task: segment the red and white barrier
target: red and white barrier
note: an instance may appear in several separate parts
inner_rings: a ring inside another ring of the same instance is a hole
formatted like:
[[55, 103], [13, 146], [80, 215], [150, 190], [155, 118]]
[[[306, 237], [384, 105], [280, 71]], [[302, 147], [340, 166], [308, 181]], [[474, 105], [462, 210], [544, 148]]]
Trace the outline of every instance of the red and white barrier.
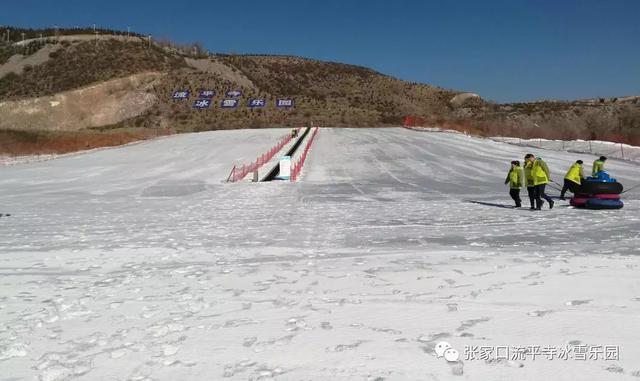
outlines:
[[425, 122], [426, 121], [422, 118], [413, 116], [406, 116], [404, 120], [403, 126], [406, 127], [415, 127], [424, 126]]
[[242, 180], [248, 173], [252, 173], [263, 165], [271, 160], [281, 149], [293, 139], [293, 135], [289, 134], [279, 140], [281, 141], [266, 152], [258, 157], [257, 159], [249, 164], [244, 164], [240, 166], [234, 165], [227, 179], [227, 182], [236, 182]]
[[312, 133], [300, 157], [297, 162], [292, 165], [291, 174], [291, 178], [290, 176], [291, 181], [296, 181], [302, 169], [309, 151], [316, 135], [317, 135], [319, 129], [317, 126]]

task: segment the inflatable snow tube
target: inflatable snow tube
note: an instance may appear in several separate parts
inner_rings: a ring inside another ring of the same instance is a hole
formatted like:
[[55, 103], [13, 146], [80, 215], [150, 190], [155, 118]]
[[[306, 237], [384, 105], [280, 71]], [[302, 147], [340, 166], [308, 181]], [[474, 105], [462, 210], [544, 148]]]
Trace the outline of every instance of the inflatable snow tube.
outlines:
[[604, 178], [600, 178], [588, 177], [583, 181], [590, 182], [600, 182], [609, 183], [616, 182], [618, 181], [614, 178], [608, 178], [610, 177]]
[[609, 200], [592, 198], [587, 200], [585, 207], [589, 209], [621, 209], [624, 205], [622, 201], [618, 200]]
[[596, 194], [592, 196], [593, 198], [605, 200], [619, 200], [620, 198], [620, 194]]
[[570, 201], [570, 205], [576, 207], [584, 207], [589, 199], [590, 198], [573, 197]]
[[623, 192], [623, 187], [621, 183], [615, 182], [594, 182], [584, 181], [580, 186], [576, 188], [575, 194], [619, 194]]
[[611, 177], [608, 173], [604, 171], [601, 171], [597, 173], [595, 177], [591, 176], [586, 178], [585, 180], [589, 182], [605, 182], [609, 183], [618, 181], [616, 179]]

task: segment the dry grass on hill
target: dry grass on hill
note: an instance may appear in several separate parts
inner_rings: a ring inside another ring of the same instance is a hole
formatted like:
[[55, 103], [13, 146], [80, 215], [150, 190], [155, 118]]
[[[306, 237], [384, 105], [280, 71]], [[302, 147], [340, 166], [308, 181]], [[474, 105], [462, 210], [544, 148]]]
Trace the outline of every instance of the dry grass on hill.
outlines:
[[150, 139], [169, 134], [172, 130], [162, 129], [128, 128], [115, 128], [111, 129], [74, 131], [30, 131], [0, 130], [0, 153], [14, 156], [40, 154], [60, 154], [102, 147], [116, 146], [136, 141]]
[[44, 96], [78, 88], [94, 83], [122, 77], [146, 71], [153, 71], [162, 72], [186, 66], [182, 57], [168, 55], [156, 48], [149, 49], [145, 44], [138, 42], [124, 42], [113, 39], [94, 42], [62, 43], [65, 47], [50, 54], [50, 59], [41, 65], [26, 67], [20, 75], [11, 73], [0, 79], [0, 99], [5, 100], [21, 99]]

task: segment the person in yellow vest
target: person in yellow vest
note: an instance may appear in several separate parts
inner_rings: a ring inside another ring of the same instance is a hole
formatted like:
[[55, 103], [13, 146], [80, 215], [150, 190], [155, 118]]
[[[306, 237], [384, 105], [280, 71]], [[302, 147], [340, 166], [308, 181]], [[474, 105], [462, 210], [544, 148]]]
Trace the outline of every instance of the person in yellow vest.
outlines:
[[527, 160], [529, 156], [525, 156], [524, 161], [524, 183], [527, 189], [528, 195], [530, 202], [530, 209], [535, 211], [535, 188], [531, 172], [533, 163]]
[[549, 208], [552, 209], [554, 205], [554, 201], [545, 193], [546, 184], [548, 184], [550, 180], [550, 173], [547, 165], [541, 158], [537, 158], [532, 154], [527, 154], [525, 157], [527, 161], [531, 162], [531, 175], [533, 179], [534, 191], [534, 195], [536, 203], [535, 209], [540, 211], [544, 202], [543, 199], [549, 203]]
[[568, 190], [575, 194], [575, 190], [577, 186], [581, 185], [582, 180], [584, 177], [582, 165], [583, 165], [583, 160], [577, 160], [570, 168], [567, 173], [564, 179], [564, 183], [560, 195], [560, 200], [565, 200], [565, 194]]
[[601, 156], [600, 158], [594, 161], [592, 169], [592, 177], [597, 177], [598, 172], [604, 171], [604, 165], [607, 159], [605, 156]]
[[523, 172], [521, 167], [519, 161], [516, 160], [511, 162], [511, 167], [509, 171], [505, 180], [505, 184], [509, 184], [510, 188], [510, 197], [514, 200], [516, 208], [520, 208], [521, 204], [520, 191], [523, 185]]

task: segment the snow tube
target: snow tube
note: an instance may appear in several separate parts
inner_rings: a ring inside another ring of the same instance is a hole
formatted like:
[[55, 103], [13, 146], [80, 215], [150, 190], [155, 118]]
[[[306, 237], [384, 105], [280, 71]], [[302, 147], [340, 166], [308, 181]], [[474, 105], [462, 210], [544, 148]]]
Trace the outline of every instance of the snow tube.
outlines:
[[570, 205], [576, 207], [584, 207], [589, 198], [573, 197], [570, 201]]
[[575, 189], [575, 194], [582, 194], [580, 195], [589, 194], [619, 194], [623, 192], [623, 187], [621, 183], [615, 182], [597, 182], [585, 181]]
[[616, 178], [611, 178], [608, 173], [604, 171], [601, 171], [597, 173], [595, 177], [591, 176], [586, 178], [586, 181], [591, 182], [605, 182], [607, 183], [616, 182]]
[[587, 200], [585, 207], [589, 209], [621, 209], [624, 205], [622, 201], [618, 200], [608, 200], [592, 198]]
[[596, 194], [592, 196], [593, 198], [605, 200], [618, 200], [620, 199], [620, 195], [618, 194]]

